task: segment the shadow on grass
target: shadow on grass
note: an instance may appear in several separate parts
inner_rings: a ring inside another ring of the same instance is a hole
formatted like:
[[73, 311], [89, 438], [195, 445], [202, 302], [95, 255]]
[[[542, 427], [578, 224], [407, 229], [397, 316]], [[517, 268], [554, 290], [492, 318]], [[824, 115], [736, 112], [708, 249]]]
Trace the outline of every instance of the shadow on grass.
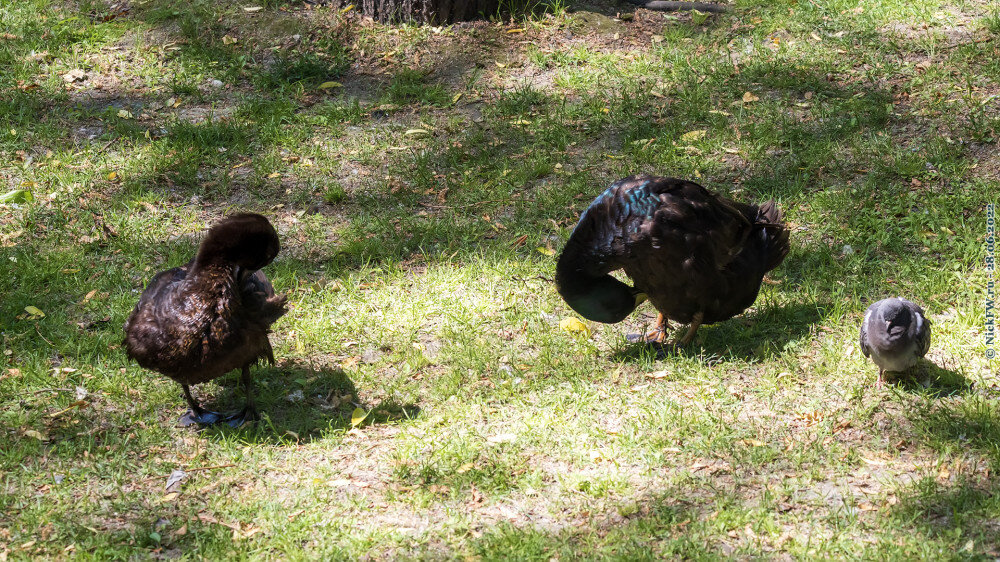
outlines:
[[887, 383], [897, 383], [903, 390], [931, 398], [944, 398], [954, 396], [970, 395], [974, 392], [973, 385], [962, 373], [940, 366], [926, 359], [922, 359], [918, 364], [905, 373], [885, 373], [884, 377]]
[[891, 517], [914, 527], [916, 532], [923, 534], [929, 538], [964, 543], [963, 550], [969, 558], [985, 557], [994, 558], [1000, 555], [1000, 528], [995, 521], [1000, 510], [1000, 489], [993, 483], [974, 482], [960, 477], [958, 481], [952, 484], [944, 483], [933, 477], [926, 477], [901, 490], [898, 494], [900, 502], [892, 509]]
[[[259, 370], [255, 379], [257, 407], [265, 419], [255, 424], [248, 424], [236, 430], [223, 424], [217, 424], [204, 429], [204, 435], [222, 438], [234, 435], [248, 443], [285, 443], [291, 438], [301, 443], [324, 438], [331, 432], [344, 431], [353, 428], [352, 413], [359, 407], [367, 413], [362, 424], [367, 425], [389, 423], [418, 416], [420, 408], [412, 404], [402, 405], [392, 401], [385, 401], [375, 405], [368, 405], [358, 402], [358, 392], [347, 372], [339, 368], [314, 368], [295, 365], [288, 368], [274, 368]], [[224, 389], [214, 403], [243, 405], [244, 393], [237, 376], [228, 376], [221, 380]], [[213, 405], [205, 404], [208, 409], [215, 409]]]
[[959, 400], [944, 399], [923, 401], [916, 404], [910, 416], [914, 432], [924, 438], [932, 447], [949, 449], [957, 446], [978, 451], [989, 458], [994, 470], [1000, 470], [1000, 404], [994, 399], [978, 394], [970, 394]]
[[[718, 358], [738, 358], [753, 362], [774, 358], [782, 353], [787, 345], [808, 335], [812, 330], [812, 326], [824, 318], [825, 305], [814, 303], [795, 303], [779, 307], [768, 307], [722, 322], [701, 327], [692, 343], [679, 350], [656, 350], [644, 344], [632, 344], [613, 354], [611, 359], [619, 361], [631, 361], [644, 360], [652, 351], [660, 359], [665, 359], [673, 355], [711, 357], [713, 362], [718, 362]], [[685, 334], [687, 326], [678, 328], [673, 324], [675, 331], [671, 338]]]

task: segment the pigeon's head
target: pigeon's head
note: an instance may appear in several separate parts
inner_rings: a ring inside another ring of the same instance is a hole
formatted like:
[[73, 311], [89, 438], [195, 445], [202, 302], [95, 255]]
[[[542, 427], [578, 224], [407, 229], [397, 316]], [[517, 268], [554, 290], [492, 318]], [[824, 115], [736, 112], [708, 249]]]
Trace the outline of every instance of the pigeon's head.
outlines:
[[899, 337], [906, 333], [909, 329], [913, 319], [911, 310], [906, 306], [905, 302], [897, 298], [891, 298], [885, 300], [879, 312], [887, 332], [890, 337]]

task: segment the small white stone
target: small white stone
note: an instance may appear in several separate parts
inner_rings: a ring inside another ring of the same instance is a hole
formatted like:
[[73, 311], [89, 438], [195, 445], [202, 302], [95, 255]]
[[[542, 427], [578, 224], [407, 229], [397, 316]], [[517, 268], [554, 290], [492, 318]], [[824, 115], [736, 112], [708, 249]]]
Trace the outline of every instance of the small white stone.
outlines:
[[853, 255], [855, 252], [853, 248], [849, 245], [845, 244], [842, 249], [842, 255], [846, 256]]

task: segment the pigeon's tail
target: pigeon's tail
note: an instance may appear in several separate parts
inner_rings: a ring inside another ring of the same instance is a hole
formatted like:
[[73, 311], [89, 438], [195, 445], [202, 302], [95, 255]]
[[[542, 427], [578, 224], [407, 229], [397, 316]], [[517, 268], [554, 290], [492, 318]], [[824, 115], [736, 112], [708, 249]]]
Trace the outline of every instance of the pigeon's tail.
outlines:
[[772, 199], [759, 206], [755, 224], [761, 230], [766, 242], [766, 272], [779, 266], [790, 251], [789, 232], [782, 221], [783, 214]]

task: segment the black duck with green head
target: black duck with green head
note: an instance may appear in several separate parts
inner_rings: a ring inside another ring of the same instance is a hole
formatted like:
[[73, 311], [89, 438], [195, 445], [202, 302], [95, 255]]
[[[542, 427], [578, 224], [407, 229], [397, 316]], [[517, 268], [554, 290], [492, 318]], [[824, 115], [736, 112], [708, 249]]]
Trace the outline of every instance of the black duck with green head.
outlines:
[[[699, 325], [726, 320], [746, 310], [755, 301], [764, 275], [782, 262], [789, 250], [788, 232], [782, 223], [782, 215], [772, 200], [758, 206], [738, 203], [712, 193], [696, 183], [672, 178], [640, 175], [619, 180], [598, 196], [583, 214], [559, 257], [556, 270], [556, 288], [571, 308], [589, 320], [610, 323], [622, 321], [647, 297], [660, 313], [655, 330], [646, 336], [646, 342], [663, 343], [668, 320], [692, 325], [680, 344], [690, 343]], [[608, 274], [621, 268], [632, 279], [632, 287]]]

